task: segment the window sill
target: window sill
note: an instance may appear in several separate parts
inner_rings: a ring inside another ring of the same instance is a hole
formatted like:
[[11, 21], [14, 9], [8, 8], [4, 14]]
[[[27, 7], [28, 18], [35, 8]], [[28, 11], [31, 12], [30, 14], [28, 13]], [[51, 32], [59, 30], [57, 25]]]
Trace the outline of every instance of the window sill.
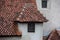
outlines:
[[50, 10], [47, 8], [40, 8], [40, 10]]

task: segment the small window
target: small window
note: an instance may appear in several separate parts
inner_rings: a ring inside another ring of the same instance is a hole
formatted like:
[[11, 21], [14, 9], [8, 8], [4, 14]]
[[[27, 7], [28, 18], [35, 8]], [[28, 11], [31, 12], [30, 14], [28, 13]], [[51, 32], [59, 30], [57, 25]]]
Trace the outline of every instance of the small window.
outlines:
[[35, 23], [28, 23], [28, 32], [35, 32]]
[[47, 8], [47, 0], [42, 0], [42, 8]]

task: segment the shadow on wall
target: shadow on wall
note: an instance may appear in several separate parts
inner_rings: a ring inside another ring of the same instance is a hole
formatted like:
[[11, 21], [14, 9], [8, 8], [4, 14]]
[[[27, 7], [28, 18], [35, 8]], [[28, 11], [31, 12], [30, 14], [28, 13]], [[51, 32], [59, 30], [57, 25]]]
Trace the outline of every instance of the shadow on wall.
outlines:
[[22, 38], [20, 37], [2, 37], [4, 38], [0, 37], [0, 40], [20, 40]]
[[48, 36], [51, 31], [55, 29], [60, 29], [60, 26], [58, 26], [51, 22], [46, 22], [48, 23], [44, 23], [43, 28], [43, 36]]

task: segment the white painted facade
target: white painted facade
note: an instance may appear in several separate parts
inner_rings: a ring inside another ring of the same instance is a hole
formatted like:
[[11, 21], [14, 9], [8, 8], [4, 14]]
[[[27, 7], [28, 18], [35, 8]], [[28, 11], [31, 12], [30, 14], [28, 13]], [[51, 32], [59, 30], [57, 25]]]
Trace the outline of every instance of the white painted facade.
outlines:
[[27, 23], [18, 23], [18, 28], [19, 26], [20, 31], [22, 31], [22, 36], [21, 40], [42, 40], [43, 32], [43, 24], [38, 23], [40, 24], [36, 23], [35, 26], [35, 32], [28, 32], [28, 28]]
[[37, 4], [38, 10], [40, 10], [40, 11], [49, 21], [48, 22], [43, 24], [44, 32], [44, 34], [45, 36], [49, 34], [53, 29], [57, 29], [60, 28], [60, 0], [48, 0], [48, 8], [46, 9], [42, 9], [41, 6], [41, 0], [36, 0]]

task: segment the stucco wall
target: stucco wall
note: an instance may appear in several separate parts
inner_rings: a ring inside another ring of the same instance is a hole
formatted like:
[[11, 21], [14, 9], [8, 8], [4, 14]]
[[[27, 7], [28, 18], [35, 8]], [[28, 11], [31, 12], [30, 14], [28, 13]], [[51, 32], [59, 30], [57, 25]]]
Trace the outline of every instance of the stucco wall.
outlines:
[[56, 28], [59, 28], [60, 26], [60, 0], [48, 0], [48, 2], [49, 4], [47, 9], [41, 9], [41, 1], [40, 0], [36, 0], [37, 4], [38, 10], [40, 10], [40, 11], [49, 21], [48, 22], [43, 24], [44, 30], [44, 35], [46, 35], [50, 32], [52, 32], [50, 31]]
[[34, 33], [28, 32], [28, 25], [24, 23], [18, 23], [19, 30], [22, 31], [22, 40], [42, 40], [43, 32], [43, 24], [39, 24], [41, 23], [37, 24], [36, 22], [35, 27], [35, 32]]

